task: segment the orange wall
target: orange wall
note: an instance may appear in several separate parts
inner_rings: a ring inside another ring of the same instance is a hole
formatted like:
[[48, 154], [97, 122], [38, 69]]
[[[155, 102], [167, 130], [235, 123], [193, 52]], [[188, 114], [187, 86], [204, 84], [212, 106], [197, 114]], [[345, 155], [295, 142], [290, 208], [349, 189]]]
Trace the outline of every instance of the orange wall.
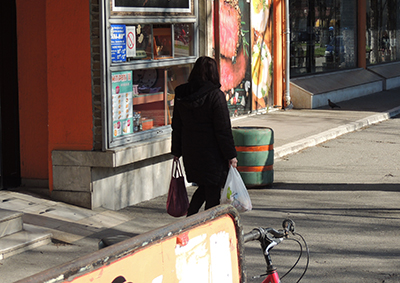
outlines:
[[49, 146], [48, 150], [49, 158], [49, 173], [50, 189], [52, 189], [52, 177], [51, 152], [56, 149], [71, 150], [92, 150], [93, 146], [91, 79], [90, 28], [90, 6], [88, 2], [80, 0], [60, 1], [47, 0], [46, 11], [47, 60], [48, 78], [48, 108]]
[[20, 112], [21, 136], [21, 177], [32, 179], [49, 179], [51, 190], [52, 186], [52, 175], [51, 152], [56, 149], [73, 150], [92, 150], [93, 144], [91, 81], [90, 26], [90, 6], [88, 2], [80, 0], [60, 1], [43, 0], [37, 1], [25, 1], [17, 0], [19, 64]]
[[46, 35], [44, 31], [46, 27], [45, 16], [45, 0], [31, 1], [26, 1], [16, 0], [17, 14], [18, 61], [19, 100], [20, 140], [21, 177], [29, 179], [48, 179], [48, 143], [47, 138], [48, 134], [47, 129], [47, 96]]

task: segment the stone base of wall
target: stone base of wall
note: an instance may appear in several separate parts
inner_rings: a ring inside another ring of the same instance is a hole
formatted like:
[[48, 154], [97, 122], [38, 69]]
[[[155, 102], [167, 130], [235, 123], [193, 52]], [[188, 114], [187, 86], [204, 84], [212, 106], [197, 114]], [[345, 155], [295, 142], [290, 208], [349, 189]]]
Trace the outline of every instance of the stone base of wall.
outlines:
[[387, 90], [395, 88], [400, 87], [400, 62], [391, 62], [393, 63], [382, 64], [373, 66], [369, 66], [367, 69], [383, 78], [384, 78], [384, 89]]
[[172, 155], [170, 153], [171, 142], [169, 136], [144, 142], [138, 142], [131, 146], [102, 152], [88, 151], [53, 151], [52, 155], [53, 163], [53, 190], [51, 194], [52, 199], [92, 209], [102, 207], [113, 210], [117, 210], [167, 193], [171, 176]]

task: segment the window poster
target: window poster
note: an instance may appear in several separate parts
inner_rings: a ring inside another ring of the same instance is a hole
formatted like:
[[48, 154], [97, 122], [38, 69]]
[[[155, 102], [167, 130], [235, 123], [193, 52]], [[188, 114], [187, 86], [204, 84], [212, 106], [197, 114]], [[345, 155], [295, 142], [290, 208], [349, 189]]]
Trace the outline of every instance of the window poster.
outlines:
[[111, 25], [111, 59], [113, 63], [116, 62], [126, 62], [126, 26], [124, 25]]
[[132, 71], [123, 71], [119, 72], [112, 72], [112, 106], [113, 128], [113, 138], [133, 133], [133, 111], [132, 94], [133, 90], [132, 79]]

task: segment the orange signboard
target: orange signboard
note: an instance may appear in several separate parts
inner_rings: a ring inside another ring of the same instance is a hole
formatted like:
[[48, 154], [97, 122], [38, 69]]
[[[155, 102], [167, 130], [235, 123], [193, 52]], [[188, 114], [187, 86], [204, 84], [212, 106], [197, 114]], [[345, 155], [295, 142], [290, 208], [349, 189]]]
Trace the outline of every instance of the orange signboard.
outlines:
[[150, 282], [154, 283], [199, 282], [239, 282], [237, 243], [235, 226], [230, 216], [224, 216], [213, 221], [194, 228], [184, 233], [173, 236], [165, 240], [153, 245], [147, 246], [134, 253], [101, 268], [77, 278], [70, 282], [79, 283], [85, 283], [90, 282], [97, 283], [111, 283], [120, 280], [119, 282]]
[[239, 218], [238, 212], [231, 205], [222, 205], [214, 208], [127, 240], [107, 247], [84, 257], [61, 266], [40, 273], [21, 281], [33, 283], [39, 282], [108, 283], [148, 282], [152, 283], [201, 282], [218, 283], [225, 282], [234, 283], [244, 282], [244, 273], [242, 269], [242, 252], [241, 229], [238, 224]]

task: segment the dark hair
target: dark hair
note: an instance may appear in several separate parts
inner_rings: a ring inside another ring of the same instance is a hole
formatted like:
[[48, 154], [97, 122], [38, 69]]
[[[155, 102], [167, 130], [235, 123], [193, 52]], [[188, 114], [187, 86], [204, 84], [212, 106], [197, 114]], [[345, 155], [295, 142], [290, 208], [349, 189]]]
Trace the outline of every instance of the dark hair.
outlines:
[[198, 58], [189, 76], [188, 81], [190, 82], [196, 80], [206, 81], [210, 81], [215, 84], [218, 85], [220, 84], [220, 79], [217, 64], [215, 60], [213, 58], [205, 56], [203, 56]]

